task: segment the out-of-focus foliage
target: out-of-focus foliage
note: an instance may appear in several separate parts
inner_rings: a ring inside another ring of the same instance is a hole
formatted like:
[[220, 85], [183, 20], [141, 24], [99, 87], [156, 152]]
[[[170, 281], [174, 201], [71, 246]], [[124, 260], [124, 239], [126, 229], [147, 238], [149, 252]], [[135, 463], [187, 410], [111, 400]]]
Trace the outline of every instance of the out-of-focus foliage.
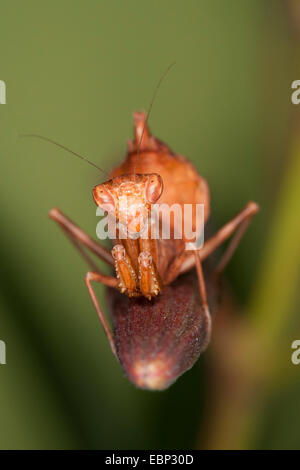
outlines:
[[[51, 207], [58, 206], [93, 236], [97, 220], [91, 194], [91, 187], [104, 179], [102, 174], [46, 142], [18, 138], [19, 133], [39, 133], [61, 142], [108, 170], [124, 157], [126, 139], [132, 136], [132, 111], [147, 108], [158, 77], [173, 59], [177, 64], [162, 85], [150, 119], [151, 129], [177, 152], [188, 156], [210, 183], [212, 194], [212, 212], [217, 227], [228, 220], [250, 199], [257, 200], [262, 208], [241, 244], [227, 272], [232, 291], [247, 314], [247, 306], [254, 306], [255, 288], [259, 273], [268, 249], [268, 240], [274, 239], [274, 217], [281, 197], [282, 177], [290, 161], [292, 143], [291, 124], [295, 110], [290, 101], [290, 83], [300, 77], [300, 68], [295, 59], [299, 44], [292, 27], [290, 2], [199, 0], [155, 2], [79, 0], [10, 2], [3, 0], [0, 8], [2, 21], [0, 33], [1, 68], [0, 77], [7, 85], [7, 105], [0, 105], [0, 149], [1, 267], [0, 338], [7, 344], [7, 364], [0, 367], [0, 448], [189, 448], [199, 444], [210, 405], [203, 397], [210, 366], [203, 359], [166, 392], [154, 393], [137, 390], [127, 381], [111, 353], [83, 282], [86, 266], [46, 214]], [[300, 325], [298, 320], [299, 292], [289, 299], [278, 341], [276, 361], [282, 361], [280, 370], [258, 412], [257, 427], [247, 445], [258, 448], [299, 447], [300, 437], [296, 411], [300, 406], [298, 388], [300, 369], [290, 363], [291, 341], [300, 338]], [[299, 214], [290, 213], [284, 220], [295, 220], [295, 231], [299, 230]], [[273, 268], [279, 271], [285, 259], [281, 251]], [[285, 287], [300, 274], [295, 268], [292, 279], [278, 278]], [[98, 288], [100, 303], [105, 304], [104, 290]], [[284, 250], [277, 233], [275, 248]], [[289, 246], [289, 234], [285, 232], [284, 244]], [[267, 322], [273, 322], [268, 311]], [[286, 210], [294, 211], [292, 203]]]

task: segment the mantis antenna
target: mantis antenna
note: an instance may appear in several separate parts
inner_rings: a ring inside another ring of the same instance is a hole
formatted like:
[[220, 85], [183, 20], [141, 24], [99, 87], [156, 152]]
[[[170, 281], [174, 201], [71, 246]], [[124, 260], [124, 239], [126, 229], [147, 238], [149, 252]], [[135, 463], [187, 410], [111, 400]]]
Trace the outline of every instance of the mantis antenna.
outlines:
[[73, 151], [67, 147], [51, 139], [38, 134], [20, 134], [19, 138], [20, 136], [21, 138], [25, 137], [29, 137], [38, 138], [45, 141], [49, 142], [65, 150], [91, 165], [107, 175], [108, 177], [108, 173], [97, 165], [86, 158], [86, 157], [79, 154]]

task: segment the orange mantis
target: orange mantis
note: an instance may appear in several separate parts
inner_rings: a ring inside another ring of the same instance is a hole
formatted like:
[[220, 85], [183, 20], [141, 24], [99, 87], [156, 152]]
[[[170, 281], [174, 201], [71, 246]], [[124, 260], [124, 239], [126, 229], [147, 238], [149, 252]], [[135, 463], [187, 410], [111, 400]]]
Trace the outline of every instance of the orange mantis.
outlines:
[[[97, 206], [114, 219], [118, 227], [110, 251], [87, 234], [55, 207], [48, 214], [62, 229], [90, 266], [85, 278], [86, 285], [113, 352], [120, 362], [127, 377], [138, 387], [154, 390], [162, 390], [171, 385], [180, 375], [191, 367], [209, 343], [211, 332], [210, 298], [212, 287], [229, 262], [258, 207], [256, 203], [250, 202], [233, 218], [203, 243], [199, 249], [186, 250], [186, 238], [174, 236], [185, 222], [184, 218], [189, 217], [191, 226], [195, 225], [195, 212], [185, 215], [184, 208], [187, 203], [194, 208], [198, 203], [204, 206], [204, 223], [208, 220], [210, 213], [210, 195], [208, 183], [185, 157], [174, 154], [165, 143], [151, 135], [147, 122], [153, 100], [147, 113], [134, 113], [134, 139], [128, 143], [128, 152], [124, 161], [109, 174], [108, 180], [93, 188], [93, 197]], [[151, 237], [151, 209], [155, 204], [161, 207], [169, 207], [175, 204], [182, 209], [183, 216], [170, 218], [170, 238]], [[111, 304], [111, 321], [113, 329], [103, 312], [94, 290], [93, 282], [104, 284], [109, 289]], [[217, 265], [211, 274], [204, 274], [203, 263], [214, 251], [230, 237], [230, 241]], [[107, 275], [100, 271], [90, 256], [89, 251], [110, 266], [115, 274]], [[81, 155], [71, 152], [94, 166], [98, 167]], [[126, 229], [130, 236], [121, 236], [122, 227]], [[69, 149], [46, 138], [38, 136], [65, 149]]]
[[[204, 260], [218, 247], [233, 235], [231, 240], [213, 273], [214, 278], [222, 273], [233, 254], [258, 207], [256, 203], [250, 201], [241, 211], [210, 238], [196, 251], [185, 251], [185, 240], [172, 238], [168, 240], [137, 237], [114, 240], [111, 252], [94, 240], [66, 217], [59, 209], [51, 209], [50, 216], [65, 232], [92, 268], [85, 276], [86, 285], [113, 352], [119, 359], [128, 377], [140, 388], [163, 389], [169, 386], [181, 373], [190, 368], [209, 342], [211, 327], [211, 319], [205, 279], [202, 266]], [[120, 223], [124, 219], [133, 232], [141, 230], [140, 225], [146, 222], [152, 203], [204, 204], [204, 221], [208, 219], [210, 213], [208, 184], [187, 159], [176, 155], [163, 143], [150, 134], [144, 113], [135, 113], [135, 139], [129, 143], [128, 155], [123, 163], [112, 171], [109, 180], [93, 188], [93, 197], [98, 206], [108, 207]], [[97, 282], [111, 288], [112, 310], [113, 332], [104, 314], [94, 291], [92, 282]], [[89, 250], [114, 269], [116, 275], [107, 275], [100, 272], [84, 249]], [[122, 203], [124, 194], [130, 200], [129, 208], [134, 207], [125, 218]], [[192, 276], [182, 276], [196, 268], [198, 281], [196, 285]], [[137, 149], [143, 132], [137, 164]], [[181, 325], [185, 335], [180, 343]], [[136, 174], [133, 169], [136, 163]]]

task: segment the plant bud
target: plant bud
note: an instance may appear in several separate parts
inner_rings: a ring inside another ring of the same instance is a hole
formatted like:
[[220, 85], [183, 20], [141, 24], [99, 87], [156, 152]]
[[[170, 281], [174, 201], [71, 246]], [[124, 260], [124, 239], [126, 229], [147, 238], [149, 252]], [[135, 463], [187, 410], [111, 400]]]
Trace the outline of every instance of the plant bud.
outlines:
[[130, 299], [116, 291], [110, 290], [110, 295], [113, 315], [114, 337], [118, 358], [128, 379], [138, 387], [151, 390], [163, 390], [169, 387], [182, 374], [193, 366], [202, 351], [206, 349], [210, 339], [211, 321], [209, 314], [202, 309], [196, 275], [193, 272], [180, 277], [170, 285], [165, 287], [160, 295], [150, 301], [144, 298]]

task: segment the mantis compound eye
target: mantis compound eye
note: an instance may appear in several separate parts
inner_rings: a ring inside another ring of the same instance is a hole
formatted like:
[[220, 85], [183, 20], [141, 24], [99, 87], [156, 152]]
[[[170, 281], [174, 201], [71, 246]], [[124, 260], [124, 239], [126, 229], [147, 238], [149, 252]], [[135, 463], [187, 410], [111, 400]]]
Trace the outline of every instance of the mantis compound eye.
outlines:
[[103, 184], [102, 184], [95, 186], [93, 189], [93, 197], [96, 204], [100, 207], [107, 212], [112, 212], [115, 208], [115, 203], [113, 195], [110, 192]]
[[146, 198], [149, 203], [154, 203], [158, 200], [162, 193], [163, 189], [163, 181], [160, 175], [156, 174], [150, 174], [148, 180], [148, 181], [145, 192], [146, 192]]

